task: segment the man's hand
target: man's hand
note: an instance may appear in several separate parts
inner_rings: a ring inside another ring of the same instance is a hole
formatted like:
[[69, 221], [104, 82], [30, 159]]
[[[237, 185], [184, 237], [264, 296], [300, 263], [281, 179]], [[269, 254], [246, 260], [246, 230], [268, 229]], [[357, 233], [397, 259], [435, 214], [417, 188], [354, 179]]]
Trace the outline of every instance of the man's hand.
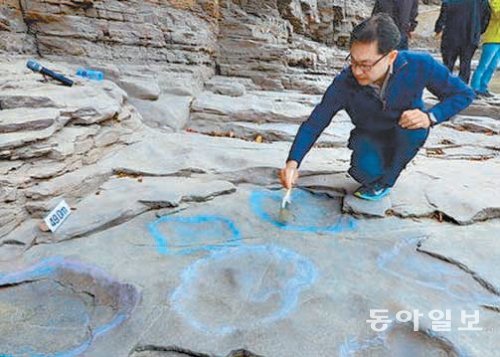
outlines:
[[408, 110], [403, 112], [400, 118], [399, 123], [400, 126], [406, 129], [410, 129], [429, 128], [432, 124], [430, 119], [427, 113], [425, 113], [418, 109]]
[[296, 161], [292, 160], [287, 162], [285, 168], [281, 169], [279, 175], [281, 183], [286, 189], [290, 189], [294, 185], [298, 178], [298, 164]]
[[437, 40], [441, 39], [442, 35], [442, 31], [440, 32], [435, 32], [434, 36], [436, 40], [437, 38]]

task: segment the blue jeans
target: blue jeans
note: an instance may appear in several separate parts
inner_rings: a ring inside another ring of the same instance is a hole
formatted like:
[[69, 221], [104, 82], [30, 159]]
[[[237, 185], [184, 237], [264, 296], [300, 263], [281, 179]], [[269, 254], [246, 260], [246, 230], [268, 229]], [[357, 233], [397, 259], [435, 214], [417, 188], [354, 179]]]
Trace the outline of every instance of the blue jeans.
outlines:
[[500, 43], [485, 43], [482, 48], [482, 52], [478, 66], [472, 78], [471, 83], [471, 87], [476, 91], [482, 93], [486, 92], [488, 89], [488, 85], [494, 74], [500, 61]]
[[410, 161], [414, 158], [418, 151], [424, 144], [429, 132], [429, 129], [404, 129], [398, 125], [394, 129], [375, 133], [354, 129], [351, 133], [349, 140], [348, 147], [353, 150], [351, 158], [351, 166], [348, 173], [357, 181], [363, 185], [369, 187], [377, 184], [387, 187], [392, 187], [402, 171]]

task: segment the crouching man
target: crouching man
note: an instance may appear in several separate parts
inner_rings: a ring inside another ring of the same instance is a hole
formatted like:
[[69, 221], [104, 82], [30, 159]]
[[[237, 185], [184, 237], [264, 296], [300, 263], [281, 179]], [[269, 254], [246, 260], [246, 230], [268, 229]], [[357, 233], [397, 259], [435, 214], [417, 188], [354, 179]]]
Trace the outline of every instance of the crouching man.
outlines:
[[[349, 115], [355, 127], [350, 134], [348, 146], [352, 151], [351, 164], [349, 174], [362, 185], [353, 194], [359, 198], [376, 201], [387, 195], [403, 169], [415, 156], [426, 140], [430, 127], [448, 119], [470, 105], [474, 98], [474, 92], [462, 80], [450, 74], [449, 70], [426, 53], [395, 50], [400, 41], [399, 29], [387, 14], [378, 14], [357, 25], [352, 32], [350, 42], [350, 53], [346, 60], [346, 67], [333, 81], [326, 91], [321, 101], [314, 109], [307, 120], [301, 125], [295, 138], [285, 166], [280, 173], [281, 183], [288, 189], [297, 181], [300, 163], [338, 111], [344, 109]], [[439, 103], [427, 110], [424, 106], [422, 95], [425, 87], [439, 98]]]

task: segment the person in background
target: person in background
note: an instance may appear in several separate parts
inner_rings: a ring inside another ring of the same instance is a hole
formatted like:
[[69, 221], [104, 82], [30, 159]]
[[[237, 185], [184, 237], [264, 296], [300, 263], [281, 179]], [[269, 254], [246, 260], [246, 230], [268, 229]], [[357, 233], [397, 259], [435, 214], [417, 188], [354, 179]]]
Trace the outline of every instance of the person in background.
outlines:
[[[424, 52], [400, 51], [395, 50], [400, 41], [400, 32], [390, 15], [380, 13], [364, 21], [353, 29], [350, 40], [350, 53], [346, 60], [346, 66], [327, 89], [321, 101], [314, 109], [307, 120], [302, 123], [294, 140], [284, 167], [280, 172], [281, 184], [289, 190], [298, 178], [298, 169], [301, 162], [338, 111], [344, 109], [350, 117], [354, 125], [347, 144], [352, 151], [349, 174], [362, 185], [353, 194], [359, 198], [374, 201], [378, 200], [387, 195], [402, 171], [415, 156], [426, 140], [430, 127], [445, 121], [470, 105], [475, 96], [473, 90], [429, 54]], [[425, 88], [438, 97], [440, 101], [431, 108], [425, 108], [422, 96]]]
[[471, 82], [471, 87], [474, 89], [477, 96], [486, 98], [495, 96], [488, 90], [489, 83], [493, 77], [498, 65], [500, 62], [500, 0], [490, 0], [491, 16], [487, 29], [483, 37], [482, 51], [480, 60], [477, 68], [473, 75]]
[[418, 0], [376, 0], [374, 6], [372, 13], [372, 16], [379, 13], [387, 13], [394, 21], [400, 31], [401, 39], [396, 49], [401, 50], [408, 50], [408, 45], [409, 39], [411, 39], [418, 23], [416, 19], [418, 15]]
[[469, 83], [471, 68], [471, 61], [475, 52], [478, 47], [481, 35], [486, 29], [489, 19], [490, 10], [489, 9], [488, 0], [443, 0], [439, 16], [435, 24], [435, 30], [436, 38], [441, 38], [441, 51], [443, 62], [452, 73], [457, 59], [460, 58], [460, 66], [459, 75], [465, 83]]

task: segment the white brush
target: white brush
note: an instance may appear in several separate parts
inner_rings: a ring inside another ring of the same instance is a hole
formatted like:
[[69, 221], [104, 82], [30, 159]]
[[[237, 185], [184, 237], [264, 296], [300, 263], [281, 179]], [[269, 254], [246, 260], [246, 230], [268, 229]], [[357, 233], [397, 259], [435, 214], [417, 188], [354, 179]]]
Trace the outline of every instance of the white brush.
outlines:
[[281, 204], [281, 208], [284, 209], [285, 209], [287, 205], [291, 203], [291, 196], [292, 188], [288, 188], [284, 196]]

